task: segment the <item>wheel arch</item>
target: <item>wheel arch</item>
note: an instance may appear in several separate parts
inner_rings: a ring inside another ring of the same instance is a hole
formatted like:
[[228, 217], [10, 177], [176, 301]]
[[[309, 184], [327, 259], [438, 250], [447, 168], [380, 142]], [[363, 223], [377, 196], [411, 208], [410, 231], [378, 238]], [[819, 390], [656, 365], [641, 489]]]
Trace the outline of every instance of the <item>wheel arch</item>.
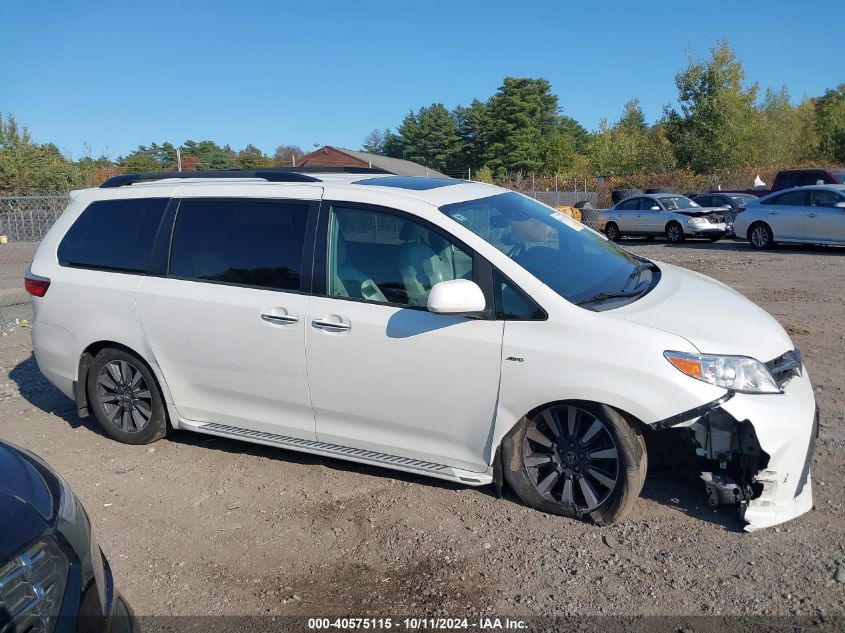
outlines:
[[89, 344], [82, 352], [80, 356], [77, 373], [77, 378], [74, 384], [74, 394], [79, 416], [84, 417], [90, 414], [87, 384], [88, 373], [91, 365], [97, 354], [104, 349], [110, 348], [122, 350], [135, 356], [146, 365], [147, 369], [151, 372], [164, 401], [168, 419], [170, 425], [170, 417], [167, 405], [172, 402], [170, 392], [157, 364], [149, 360], [145, 355], [122, 343], [112, 340], [101, 340]]

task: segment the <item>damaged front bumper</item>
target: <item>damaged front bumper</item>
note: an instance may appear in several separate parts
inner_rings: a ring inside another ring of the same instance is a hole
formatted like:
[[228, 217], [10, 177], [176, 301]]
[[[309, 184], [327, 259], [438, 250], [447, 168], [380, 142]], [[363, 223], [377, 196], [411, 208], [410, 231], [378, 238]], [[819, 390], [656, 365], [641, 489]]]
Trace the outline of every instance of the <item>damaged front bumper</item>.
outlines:
[[678, 421], [657, 428], [686, 428], [690, 433], [696, 452], [704, 461], [707, 469], [702, 475], [711, 504], [735, 503], [742, 519], [747, 522], [744, 530], [751, 531], [783, 523], [809, 511], [813, 505], [810, 467], [818, 430], [818, 411], [809, 377], [805, 370], [789, 380], [783, 387], [783, 393], [770, 395], [737, 393], [713, 403], [711, 408], [690, 420]]

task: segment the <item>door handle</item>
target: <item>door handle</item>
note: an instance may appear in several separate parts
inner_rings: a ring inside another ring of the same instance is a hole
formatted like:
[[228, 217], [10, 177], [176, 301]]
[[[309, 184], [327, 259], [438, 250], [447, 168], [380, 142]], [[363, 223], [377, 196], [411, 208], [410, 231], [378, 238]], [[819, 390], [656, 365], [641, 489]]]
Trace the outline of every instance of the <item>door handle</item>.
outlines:
[[807, 216], [810, 217], [815, 217], [818, 215], [815, 213], [808, 213]]
[[347, 331], [351, 329], [351, 325], [346, 323], [329, 321], [318, 319], [314, 319], [311, 323], [314, 328], [318, 329], [322, 329], [330, 331]]
[[769, 214], [772, 215], [776, 215], [779, 213], [776, 211], [770, 211]]
[[261, 319], [267, 322], [274, 324], [282, 325], [289, 324], [293, 324], [298, 322], [298, 317], [294, 315], [288, 314], [282, 315], [278, 315], [266, 313], [261, 313]]

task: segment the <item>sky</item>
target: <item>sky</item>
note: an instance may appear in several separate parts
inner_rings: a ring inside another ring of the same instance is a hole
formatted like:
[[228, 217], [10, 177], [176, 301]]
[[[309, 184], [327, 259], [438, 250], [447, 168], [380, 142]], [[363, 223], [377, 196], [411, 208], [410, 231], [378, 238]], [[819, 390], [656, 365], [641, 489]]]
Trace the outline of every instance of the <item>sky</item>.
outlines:
[[845, 6], [844, 0], [802, 3], [786, 0], [641, 2], [609, 0], [580, 2], [482, 1], [462, 0], [321, 2], [147, 0], [143, 2], [0, 0], [0, 112], [12, 113], [39, 143], [52, 142], [75, 160], [87, 151], [114, 159], [150, 142], [210, 139], [238, 150], [251, 142], [269, 154], [280, 144], [298, 145], [307, 151], [325, 144], [357, 149], [370, 129], [396, 128], [408, 112], [438, 101], [450, 108], [492, 95], [506, 76], [547, 78], [565, 114], [594, 130], [601, 119], [616, 120], [626, 100], [637, 97], [649, 122], [660, 118], [664, 104], [676, 102], [675, 74], [686, 66], [688, 56], [705, 57], [718, 40], [727, 39], [744, 65], [748, 78], [764, 88], [786, 86], [795, 102], [844, 82]]

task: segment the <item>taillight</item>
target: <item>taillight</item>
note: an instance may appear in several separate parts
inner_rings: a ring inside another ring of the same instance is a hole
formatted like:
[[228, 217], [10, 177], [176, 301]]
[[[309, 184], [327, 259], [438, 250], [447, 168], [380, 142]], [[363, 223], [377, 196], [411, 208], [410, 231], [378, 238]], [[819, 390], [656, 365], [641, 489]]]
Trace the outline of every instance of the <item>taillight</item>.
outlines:
[[37, 276], [30, 273], [25, 276], [25, 281], [24, 285], [25, 289], [30, 295], [38, 297], [44, 297], [49, 287], [51, 282], [49, 278]]
[[745, 211], [747, 209], [744, 207], [739, 207], [736, 209], [736, 213], [741, 213]]

